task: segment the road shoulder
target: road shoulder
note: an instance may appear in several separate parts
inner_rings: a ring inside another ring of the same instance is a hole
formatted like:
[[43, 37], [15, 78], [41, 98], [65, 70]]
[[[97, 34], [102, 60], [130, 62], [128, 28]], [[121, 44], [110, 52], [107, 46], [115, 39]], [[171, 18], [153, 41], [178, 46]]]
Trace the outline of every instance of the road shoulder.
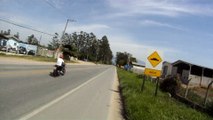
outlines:
[[113, 93], [112, 94], [110, 104], [109, 113], [108, 120], [125, 120], [123, 116], [122, 115], [122, 108], [120, 95], [119, 90], [119, 84], [117, 72], [116, 67], [115, 69], [115, 73], [112, 89]]

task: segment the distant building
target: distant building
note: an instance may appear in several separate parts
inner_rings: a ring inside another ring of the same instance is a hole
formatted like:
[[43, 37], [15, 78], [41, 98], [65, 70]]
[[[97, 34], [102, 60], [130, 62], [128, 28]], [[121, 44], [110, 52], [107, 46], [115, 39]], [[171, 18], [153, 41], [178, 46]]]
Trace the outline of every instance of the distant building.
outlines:
[[37, 46], [35, 45], [31, 45], [24, 42], [19, 39], [13, 35], [4, 35], [0, 34], [0, 49], [1, 47], [0, 51], [1, 50], [8, 52], [13, 52], [20, 53], [20, 50], [24, 48], [26, 50], [26, 54], [35, 55], [36, 55], [37, 50]]
[[6, 36], [5, 38], [5, 36], [0, 34], [0, 50], [6, 51], [7, 40], [8, 40]]
[[1, 44], [2, 48], [6, 48], [2, 50], [13, 52], [17, 52], [18, 50], [18, 48], [20, 40], [14, 36], [12, 35], [1, 35], [1, 38], [4, 38], [0, 40], [2, 41], [1, 42], [4, 44]]
[[143, 74], [145, 69], [145, 65], [140, 64], [135, 62], [132, 62], [132, 66], [133, 66], [131, 70], [135, 73], [139, 74]]
[[165, 78], [172, 75], [172, 64], [166, 61], [162, 63], [164, 64], [161, 66], [163, 66], [162, 71], [162, 77]]

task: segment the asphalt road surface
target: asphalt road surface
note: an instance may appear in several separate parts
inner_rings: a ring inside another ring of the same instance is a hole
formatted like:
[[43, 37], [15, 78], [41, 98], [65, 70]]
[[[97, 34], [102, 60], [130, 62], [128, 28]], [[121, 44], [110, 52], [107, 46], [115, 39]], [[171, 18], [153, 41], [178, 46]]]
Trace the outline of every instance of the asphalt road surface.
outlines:
[[35, 120], [107, 120], [109, 111], [108, 109], [109, 107], [110, 97], [112, 92], [111, 87], [114, 79], [115, 73], [115, 69], [113, 66], [93, 65], [71, 65], [67, 66], [67, 73], [63, 76], [57, 77], [55, 78], [50, 76], [49, 73], [55, 68], [51, 65], [10, 65], [0, 64], [0, 120], [12, 120], [17, 119], [28, 120], [26, 119]]

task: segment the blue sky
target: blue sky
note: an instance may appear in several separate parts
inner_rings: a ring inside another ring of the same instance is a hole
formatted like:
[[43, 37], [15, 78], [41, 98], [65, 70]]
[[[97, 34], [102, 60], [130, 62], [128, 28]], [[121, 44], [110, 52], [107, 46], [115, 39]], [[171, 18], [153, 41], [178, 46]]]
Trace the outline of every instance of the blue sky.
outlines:
[[[0, 0], [0, 18], [8, 20], [46, 32], [53, 34], [57, 32], [61, 34], [64, 28], [66, 20], [69, 18], [74, 19], [78, 22], [73, 22], [69, 23], [67, 30], [68, 33], [83, 31], [89, 32], [93, 32], [100, 38], [105, 35], [107, 35], [112, 50], [114, 54], [118, 51], [122, 52], [126, 51], [132, 54], [138, 59], [145, 61], [146, 57], [146, 51], [149, 49], [156, 49], [164, 52], [164, 60], [172, 62], [180, 59], [197, 64], [213, 68], [213, 21], [213, 0]], [[42, 44], [46, 44], [51, 40], [51, 36], [38, 33], [11, 25], [0, 21], [0, 29], [4, 30], [11, 29], [13, 33], [19, 32], [22, 39], [25, 40], [28, 35], [35, 34], [38, 39], [42, 34]]]

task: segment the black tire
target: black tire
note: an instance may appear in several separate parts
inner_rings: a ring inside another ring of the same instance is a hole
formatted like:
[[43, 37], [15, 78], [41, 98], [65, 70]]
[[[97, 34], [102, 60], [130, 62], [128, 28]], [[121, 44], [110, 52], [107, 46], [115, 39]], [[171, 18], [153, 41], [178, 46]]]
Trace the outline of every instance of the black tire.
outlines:
[[53, 71], [53, 75], [54, 77], [58, 76], [58, 71], [56, 70]]

